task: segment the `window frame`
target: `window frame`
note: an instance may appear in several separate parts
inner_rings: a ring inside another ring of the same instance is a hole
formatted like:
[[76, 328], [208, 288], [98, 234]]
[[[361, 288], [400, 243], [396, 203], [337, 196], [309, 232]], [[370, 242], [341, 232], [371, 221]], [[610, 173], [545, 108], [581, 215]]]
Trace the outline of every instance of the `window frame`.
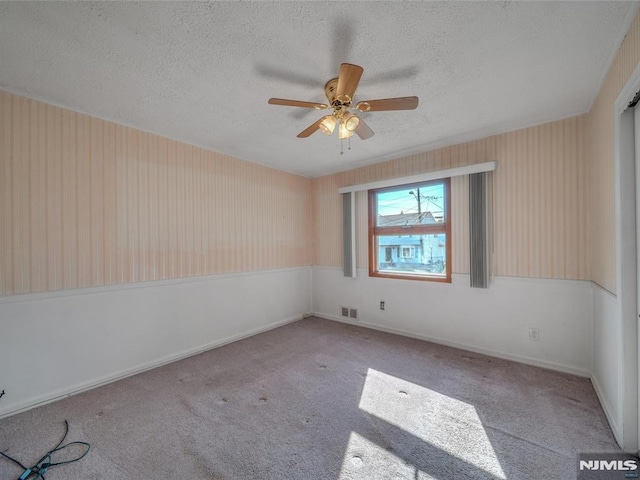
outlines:
[[[452, 262], [451, 264], [452, 247], [451, 227], [452, 223], [451, 212], [451, 182], [449, 177], [435, 180], [374, 189], [368, 191], [368, 228], [369, 262], [369, 276], [373, 277], [451, 283]], [[444, 234], [446, 239], [445, 254], [446, 270], [444, 276], [438, 275], [402, 273], [383, 271], [377, 269], [378, 261], [377, 237], [383, 235], [423, 235], [425, 234]], [[414, 189], [437, 184], [442, 184], [444, 188], [444, 203], [443, 222], [436, 224], [423, 224], [407, 226], [394, 226], [380, 227], [376, 226], [377, 210], [377, 194], [394, 191]]]

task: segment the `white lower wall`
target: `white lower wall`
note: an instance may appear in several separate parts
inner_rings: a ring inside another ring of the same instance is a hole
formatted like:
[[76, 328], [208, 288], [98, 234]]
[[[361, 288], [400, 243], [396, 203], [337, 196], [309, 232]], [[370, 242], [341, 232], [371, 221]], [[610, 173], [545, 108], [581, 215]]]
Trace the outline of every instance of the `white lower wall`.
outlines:
[[619, 318], [617, 300], [615, 295], [593, 283], [594, 340], [593, 345], [593, 365], [592, 380], [600, 401], [617, 441], [621, 444], [622, 436], [622, 400], [620, 395], [621, 383], [621, 373], [623, 369], [622, 358], [620, 351], [622, 343], [621, 334], [621, 326]]
[[[467, 275], [455, 275], [452, 284], [370, 278], [366, 269], [358, 269], [358, 278], [344, 278], [340, 268], [306, 267], [300, 268], [205, 277], [0, 298], [0, 389], [7, 391], [0, 401], [0, 418], [49, 401], [71, 394], [299, 319], [305, 312], [340, 321], [351, 321], [340, 316], [339, 306], [358, 307], [360, 325], [425, 339], [469, 350], [591, 377], [616, 437], [619, 433], [620, 411], [620, 333], [615, 296], [590, 282], [502, 277], [494, 277], [490, 289], [470, 289]], [[540, 342], [532, 342], [527, 338], [530, 326], [540, 329]], [[379, 311], [379, 301], [385, 300], [386, 311]]]
[[0, 297], [0, 389], [7, 391], [0, 401], [0, 417], [171, 361], [299, 319], [311, 309], [311, 267], [192, 278], [112, 287], [105, 287], [40, 294]]
[[[350, 321], [340, 315], [340, 305], [359, 308], [359, 325], [407, 335], [482, 353], [568, 372], [587, 377], [591, 376], [593, 337], [592, 282], [584, 281], [495, 277], [489, 289], [470, 289], [468, 275], [455, 275], [451, 284], [369, 277], [367, 269], [358, 269], [358, 278], [344, 278], [341, 268], [313, 267], [313, 312], [319, 316], [340, 321]], [[537, 343], [529, 339], [529, 327], [539, 328], [540, 338]], [[387, 304], [385, 312], [378, 309], [381, 299]]]

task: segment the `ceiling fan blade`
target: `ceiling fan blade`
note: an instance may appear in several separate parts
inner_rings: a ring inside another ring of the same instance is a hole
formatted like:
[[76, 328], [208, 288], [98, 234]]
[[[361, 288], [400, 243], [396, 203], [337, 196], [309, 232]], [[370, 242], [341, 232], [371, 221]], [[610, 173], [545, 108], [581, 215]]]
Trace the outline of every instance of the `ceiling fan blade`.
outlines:
[[296, 136], [299, 138], [306, 138], [320, 129], [319, 128], [320, 124], [324, 118], [325, 117], [322, 117], [306, 129], [301, 132]]
[[341, 66], [336, 89], [336, 99], [344, 103], [350, 103], [352, 100], [361, 77], [363, 73], [363, 68], [354, 64], [343, 63]]
[[360, 111], [364, 112], [373, 111], [409, 110], [417, 108], [419, 100], [417, 96], [412, 96], [408, 97], [401, 97], [385, 99], [372, 100], [362, 101], [357, 104], [355, 108]]
[[373, 130], [360, 118], [359, 124], [357, 128], [354, 130], [357, 135], [363, 140], [365, 140], [373, 136], [374, 134]]
[[307, 108], [313, 108], [319, 110], [328, 108], [328, 105], [320, 103], [300, 101], [294, 100], [275, 98], [268, 99], [268, 103], [274, 105], [291, 106]]

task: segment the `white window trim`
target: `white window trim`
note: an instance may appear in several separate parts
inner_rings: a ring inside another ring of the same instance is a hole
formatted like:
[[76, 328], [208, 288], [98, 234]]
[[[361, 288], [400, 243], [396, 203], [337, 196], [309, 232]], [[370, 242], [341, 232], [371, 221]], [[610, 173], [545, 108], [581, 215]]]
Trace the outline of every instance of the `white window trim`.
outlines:
[[371, 190], [402, 185], [418, 183], [471, 174], [493, 171], [497, 168], [497, 161], [491, 161], [458, 167], [405, 177], [396, 178], [363, 184], [342, 187], [337, 190], [341, 194], [346, 193]]

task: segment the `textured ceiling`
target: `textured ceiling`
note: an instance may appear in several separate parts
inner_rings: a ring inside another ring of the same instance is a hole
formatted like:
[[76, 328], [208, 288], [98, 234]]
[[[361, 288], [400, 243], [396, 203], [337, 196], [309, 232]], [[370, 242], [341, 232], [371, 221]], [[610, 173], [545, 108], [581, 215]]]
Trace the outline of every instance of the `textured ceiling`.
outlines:
[[[586, 112], [590, 107], [637, 8], [636, 2], [315, 2], [0, 2], [0, 88], [259, 163], [308, 176], [321, 175]], [[304, 140], [295, 136], [324, 113], [312, 110], [267, 105], [268, 97], [324, 102], [324, 82], [337, 75], [343, 61], [360, 65], [365, 69], [355, 100], [417, 95], [420, 99], [418, 110], [362, 114], [376, 135], [365, 142], [354, 136], [350, 151], [341, 156], [338, 136], [327, 137], [318, 132]]]

